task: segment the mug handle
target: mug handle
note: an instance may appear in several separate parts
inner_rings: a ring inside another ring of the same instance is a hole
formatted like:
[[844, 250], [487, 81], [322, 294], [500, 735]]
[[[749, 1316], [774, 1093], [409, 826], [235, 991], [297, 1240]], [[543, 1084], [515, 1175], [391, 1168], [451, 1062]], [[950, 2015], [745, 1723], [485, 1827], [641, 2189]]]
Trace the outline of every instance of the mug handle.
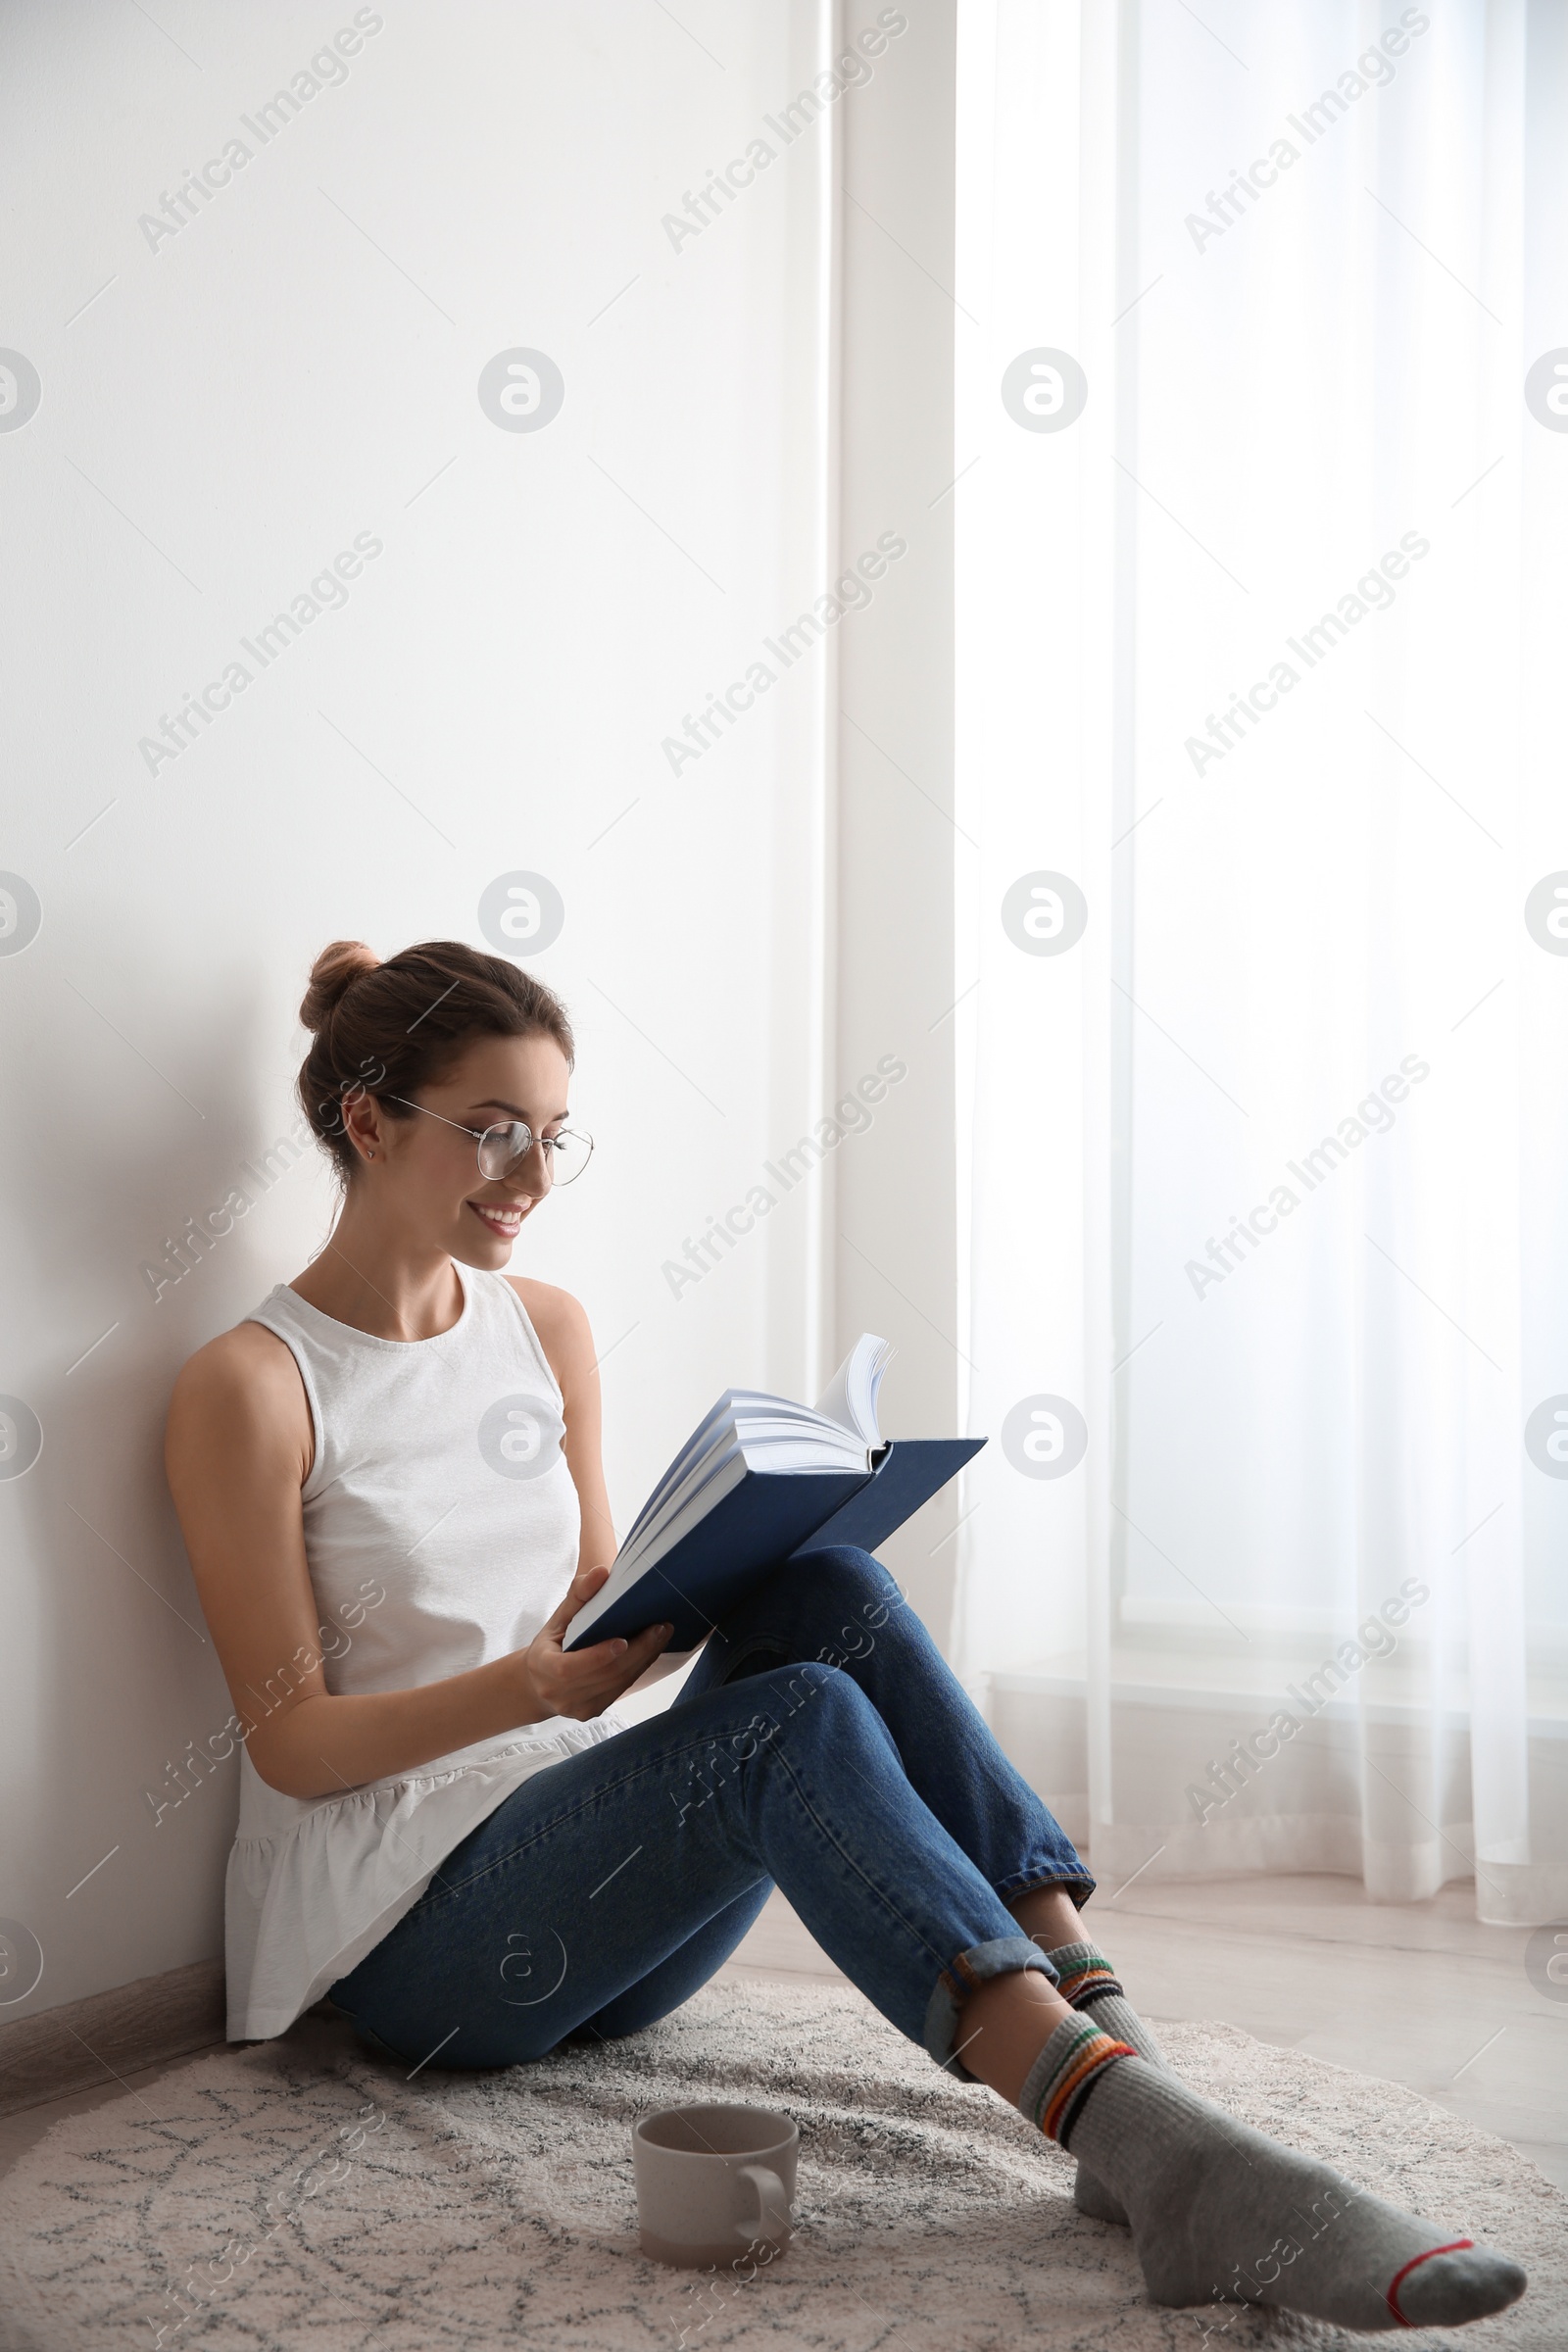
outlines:
[[738, 2177], [752, 2185], [759, 2199], [759, 2216], [756, 2224], [739, 2223], [734, 2226], [736, 2235], [747, 2244], [760, 2239], [779, 2237], [789, 2230], [791, 2222], [789, 2199], [783, 2180], [777, 2173], [762, 2165], [750, 2164], [739, 2168]]

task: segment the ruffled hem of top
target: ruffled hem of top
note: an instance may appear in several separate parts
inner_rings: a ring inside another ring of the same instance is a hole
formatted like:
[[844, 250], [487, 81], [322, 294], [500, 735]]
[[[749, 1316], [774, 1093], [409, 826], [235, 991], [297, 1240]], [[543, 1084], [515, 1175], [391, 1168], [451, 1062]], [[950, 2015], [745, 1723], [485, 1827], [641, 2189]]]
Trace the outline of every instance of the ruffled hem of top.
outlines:
[[[371, 1784], [325, 1800], [295, 1800], [267, 1787], [246, 1760], [240, 1827], [228, 1858], [225, 1908], [229, 2040], [274, 2038], [374, 1947], [418, 1901], [444, 1859], [520, 1785], [548, 1767], [603, 1742], [627, 1727], [609, 1714], [586, 1721], [560, 1717], [536, 1736], [435, 1763], [434, 1769]], [[267, 1825], [265, 1815], [276, 1808], [293, 1816]]]
[[242, 1785], [240, 1823], [233, 1841], [234, 1847], [265, 1848], [285, 1844], [314, 1823], [330, 1824], [375, 1806], [378, 1799], [415, 1791], [424, 1794], [482, 1774], [516, 1757], [550, 1753], [556, 1760], [595, 1744], [627, 1727], [609, 1713], [587, 1720], [553, 1718], [549, 1730], [531, 1738], [461, 1752], [462, 1762], [439, 1758], [432, 1767], [377, 1781], [320, 1799], [292, 1799], [256, 1777], [257, 1809], [299, 1808], [273, 1827], [247, 1832], [243, 1823], [252, 1790]]

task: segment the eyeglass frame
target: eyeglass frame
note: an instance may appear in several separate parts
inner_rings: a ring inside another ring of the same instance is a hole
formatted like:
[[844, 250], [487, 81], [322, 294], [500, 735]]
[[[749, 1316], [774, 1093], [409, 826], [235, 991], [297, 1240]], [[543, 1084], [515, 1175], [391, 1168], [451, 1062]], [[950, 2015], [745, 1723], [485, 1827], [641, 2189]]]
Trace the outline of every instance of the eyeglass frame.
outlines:
[[[535, 1149], [556, 1142], [556, 1138], [536, 1134], [525, 1120], [497, 1121], [482, 1131], [468, 1127], [409, 1099], [387, 1095], [384, 1099], [416, 1110], [475, 1139], [477, 1170], [485, 1182], [499, 1182], [529, 1157]], [[513, 1157], [502, 1177], [488, 1176], [479, 1155], [487, 1136], [514, 1130], [520, 1127], [530, 1140], [526, 1147]], [[586, 1146], [586, 1154], [576, 1174], [581, 1174], [594, 1151], [594, 1138], [579, 1131], [562, 1128], [558, 1133], [570, 1135], [574, 1141]], [[543, 1163], [549, 1171], [552, 1190], [557, 1185], [553, 1166], [548, 1157]], [[574, 1178], [568, 1175], [564, 1181], [569, 1184]]]

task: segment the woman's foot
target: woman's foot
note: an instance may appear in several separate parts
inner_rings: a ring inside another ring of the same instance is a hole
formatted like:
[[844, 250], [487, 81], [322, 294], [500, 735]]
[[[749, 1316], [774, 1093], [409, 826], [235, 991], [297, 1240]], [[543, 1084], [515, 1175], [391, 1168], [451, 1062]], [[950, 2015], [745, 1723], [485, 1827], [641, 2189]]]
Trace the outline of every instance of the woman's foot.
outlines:
[[1020, 2108], [1080, 2159], [1126, 2208], [1150, 2295], [1158, 2304], [1183, 2308], [1223, 2300], [1260, 2301], [1366, 2331], [1415, 2326], [1456, 2326], [1502, 2309], [1526, 2291], [1527, 2276], [1515, 2261], [1403, 2212], [1233, 2118], [1074, 2016], [1052, 2034], [1019, 2097]]

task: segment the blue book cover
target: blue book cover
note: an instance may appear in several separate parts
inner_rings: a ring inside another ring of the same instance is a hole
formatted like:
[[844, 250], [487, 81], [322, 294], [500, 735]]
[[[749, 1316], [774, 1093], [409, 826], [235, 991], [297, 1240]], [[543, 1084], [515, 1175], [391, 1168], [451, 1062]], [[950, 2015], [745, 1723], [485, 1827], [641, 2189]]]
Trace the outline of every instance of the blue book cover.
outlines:
[[898, 1440], [879, 1449], [875, 1467], [870, 1471], [773, 1472], [749, 1468], [697, 1525], [564, 1646], [570, 1650], [617, 1637], [630, 1639], [653, 1623], [672, 1621], [671, 1652], [695, 1648], [728, 1608], [769, 1570], [787, 1562], [809, 1574], [811, 1553], [844, 1544], [873, 1550], [975, 1455], [986, 1440]]

